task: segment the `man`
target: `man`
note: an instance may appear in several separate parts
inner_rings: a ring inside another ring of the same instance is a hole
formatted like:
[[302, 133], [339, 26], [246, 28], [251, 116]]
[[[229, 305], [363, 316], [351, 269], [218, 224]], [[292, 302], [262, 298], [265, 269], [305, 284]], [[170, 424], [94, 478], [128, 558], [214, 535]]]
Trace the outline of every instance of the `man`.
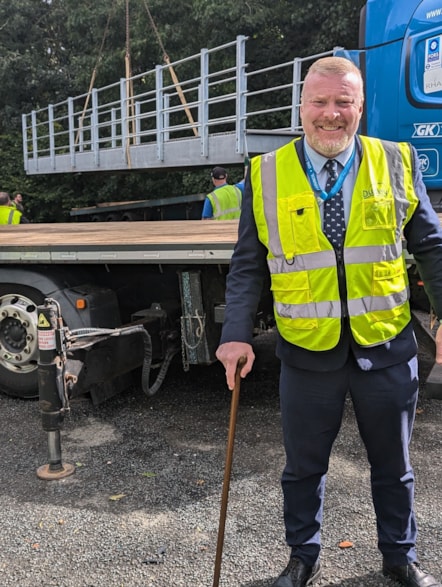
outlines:
[[226, 170], [222, 167], [217, 166], [212, 169], [211, 176], [214, 187], [214, 190], [207, 196], [203, 206], [202, 219], [208, 219], [223, 220], [239, 218], [241, 211], [242, 192], [238, 187], [227, 184], [227, 175]]
[[[225, 319], [217, 357], [225, 365], [228, 388], [233, 389], [235, 369], [241, 355], [247, 359], [240, 376], [245, 377], [253, 367], [254, 355], [251, 344], [253, 324], [264, 278], [270, 272], [276, 322], [278, 330], [277, 355], [281, 359], [280, 396], [286, 463], [282, 476], [286, 538], [292, 554], [289, 563], [272, 587], [302, 587], [316, 584], [320, 578], [320, 537], [326, 476], [331, 448], [340, 428], [346, 395], [350, 394], [371, 469], [371, 491], [377, 519], [378, 545], [383, 557], [383, 574], [407, 587], [441, 587], [441, 583], [419, 566], [415, 549], [417, 529], [413, 505], [414, 476], [408, 453], [418, 393], [417, 349], [411, 321], [406, 270], [402, 254], [402, 233], [416, 262], [430, 300], [438, 316], [442, 316], [442, 232], [423, 185], [415, 150], [405, 143], [399, 144], [356, 135], [363, 108], [363, 85], [360, 71], [347, 59], [330, 57], [314, 62], [305, 79], [301, 103], [301, 113], [305, 137], [268, 154], [252, 159], [246, 186], [237, 242], [228, 276]], [[442, 331], [440, 326], [436, 336], [436, 361], [442, 364]]]
[[6, 225], [11, 224], [19, 224], [21, 220], [22, 214], [11, 201], [9, 193], [5, 192], [0, 192], [0, 224]]
[[21, 213], [20, 223], [23, 224], [30, 223], [29, 219], [28, 218], [24, 216], [24, 212], [23, 197], [21, 193], [14, 192], [13, 197], [11, 201], [11, 205], [14, 205]]
[[20, 193], [14, 193], [13, 196], [12, 202], [11, 202], [19, 211], [23, 213], [24, 212], [23, 199], [22, 194]]

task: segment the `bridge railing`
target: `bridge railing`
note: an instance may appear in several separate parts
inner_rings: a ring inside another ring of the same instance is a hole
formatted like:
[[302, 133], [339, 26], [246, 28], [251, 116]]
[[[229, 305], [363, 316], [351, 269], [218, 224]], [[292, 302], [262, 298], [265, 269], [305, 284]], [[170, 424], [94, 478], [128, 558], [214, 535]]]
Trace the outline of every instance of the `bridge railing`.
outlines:
[[247, 154], [246, 129], [262, 129], [266, 131], [300, 131], [299, 106], [303, 73], [307, 63], [330, 52], [307, 58], [300, 58], [251, 72], [246, 61], [246, 37], [238, 36], [236, 40], [212, 49], [203, 49], [199, 54], [168, 64], [159, 65], [154, 69], [89, 92], [22, 115], [24, 167], [27, 172], [30, 160], [37, 171], [39, 159], [50, 160], [52, 170], [56, 168], [56, 158], [61, 155], [69, 157], [71, 167], [74, 171], [78, 154], [89, 153], [99, 168], [101, 150], [120, 150], [125, 161], [130, 157], [130, 146], [156, 143], [156, 155], [159, 161], [163, 160], [165, 146], [168, 142], [190, 137], [200, 141], [200, 152], [203, 157], [207, 155], [210, 135], [216, 133], [235, 133], [237, 154]]

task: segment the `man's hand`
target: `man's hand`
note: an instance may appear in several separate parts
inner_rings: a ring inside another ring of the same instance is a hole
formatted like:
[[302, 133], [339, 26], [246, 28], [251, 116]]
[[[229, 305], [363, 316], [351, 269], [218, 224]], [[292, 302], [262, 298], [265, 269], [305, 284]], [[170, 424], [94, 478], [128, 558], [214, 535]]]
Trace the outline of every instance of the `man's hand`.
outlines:
[[435, 339], [436, 345], [436, 355], [435, 359], [437, 364], [442, 364], [442, 324], [441, 324], [438, 329], [436, 333]]
[[[251, 344], [240, 342], [228, 342], [219, 346], [216, 352], [216, 357], [224, 365], [226, 372], [226, 379], [229, 390], [234, 390], [235, 380], [235, 374], [238, 362], [240, 357], [244, 357], [246, 361], [240, 372], [241, 378], [245, 378], [247, 374], [251, 371], [255, 357]], [[441, 363], [442, 361], [442, 345], [441, 347]]]

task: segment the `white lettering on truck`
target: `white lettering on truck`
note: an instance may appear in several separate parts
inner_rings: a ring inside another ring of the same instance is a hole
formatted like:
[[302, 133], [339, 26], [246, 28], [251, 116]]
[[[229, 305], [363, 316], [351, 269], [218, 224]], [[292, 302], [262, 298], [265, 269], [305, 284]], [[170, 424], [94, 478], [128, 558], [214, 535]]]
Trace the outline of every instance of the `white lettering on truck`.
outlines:
[[414, 132], [412, 136], [414, 138], [431, 138], [435, 137], [440, 136], [441, 132], [442, 123], [414, 123]]
[[434, 18], [438, 17], [442, 15], [442, 8], [438, 8], [430, 11], [426, 13], [426, 17], [428, 20]]
[[442, 91], [442, 35], [436, 35], [425, 40], [425, 56], [423, 80], [423, 89], [426, 95]]

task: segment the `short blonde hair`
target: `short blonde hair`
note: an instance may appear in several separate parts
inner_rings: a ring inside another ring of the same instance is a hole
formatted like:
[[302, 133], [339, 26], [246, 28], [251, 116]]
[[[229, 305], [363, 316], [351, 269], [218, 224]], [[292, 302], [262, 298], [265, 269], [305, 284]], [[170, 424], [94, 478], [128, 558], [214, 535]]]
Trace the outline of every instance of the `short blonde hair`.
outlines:
[[304, 84], [308, 79], [311, 74], [327, 75], [343, 75], [351, 73], [356, 75], [360, 81], [361, 87], [361, 95], [363, 100], [363, 78], [360, 69], [350, 60], [344, 57], [331, 56], [327, 57], [321, 58], [314, 62], [312, 64], [309, 68], [304, 80]]

